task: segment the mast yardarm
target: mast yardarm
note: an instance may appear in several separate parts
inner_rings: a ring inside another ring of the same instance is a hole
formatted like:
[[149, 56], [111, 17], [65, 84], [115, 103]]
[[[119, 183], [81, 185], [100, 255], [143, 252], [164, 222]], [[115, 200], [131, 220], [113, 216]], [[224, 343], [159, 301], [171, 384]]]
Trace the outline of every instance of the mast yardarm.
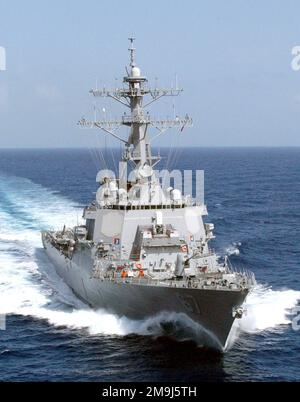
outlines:
[[[126, 68], [127, 74], [123, 79], [124, 87], [112, 89], [93, 89], [89, 92], [96, 97], [109, 97], [119, 102], [130, 109], [130, 114], [124, 113], [121, 120], [99, 120], [89, 121], [83, 118], [79, 121], [79, 125], [86, 128], [98, 128], [108, 133], [125, 144], [124, 161], [132, 161], [137, 169], [146, 165], [153, 167], [160, 160], [160, 156], [153, 156], [151, 152], [151, 142], [163, 133], [170, 128], [176, 127], [180, 128], [192, 125], [192, 119], [187, 115], [183, 118], [177, 117], [174, 119], [163, 119], [157, 120], [152, 118], [146, 108], [152, 103], [165, 96], [178, 96], [183, 89], [177, 88], [173, 89], [157, 88], [151, 89], [148, 85], [147, 78], [141, 75], [141, 72], [135, 61], [135, 49], [133, 45], [135, 38], [129, 37], [130, 47], [129, 46], [130, 60], [129, 69]], [[129, 134], [127, 139], [123, 139], [118, 133], [119, 128], [123, 126], [129, 127]], [[155, 129], [156, 134], [150, 137], [150, 128]], [[148, 98], [145, 103], [143, 98]]]

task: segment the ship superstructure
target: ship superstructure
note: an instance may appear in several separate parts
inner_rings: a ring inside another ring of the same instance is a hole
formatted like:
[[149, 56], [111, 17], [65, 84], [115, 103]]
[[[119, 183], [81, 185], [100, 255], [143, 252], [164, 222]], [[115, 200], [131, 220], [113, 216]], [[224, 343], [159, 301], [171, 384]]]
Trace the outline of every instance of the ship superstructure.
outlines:
[[[252, 273], [234, 271], [226, 259], [221, 264], [217, 256], [208, 245], [213, 236], [213, 224], [203, 222], [203, 216], [207, 215], [206, 205], [172, 187], [164, 188], [154, 169], [161, 159], [160, 155], [152, 155], [151, 141], [169, 128], [176, 127], [182, 128], [192, 125], [192, 119], [188, 116], [162, 120], [152, 119], [147, 109], [152, 103], [165, 96], [177, 96], [182, 90], [178, 88], [170, 89], [149, 88], [148, 82], [135, 62], [134, 38], [130, 38], [130, 61], [123, 88], [90, 90], [94, 97], [109, 97], [125, 106], [127, 110], [118, 121], [80, 119], [79, 123], [82, 127], [102, 129], [125, 144], [119, 177], [101, 171], [98, 176], [100, 185], [96, 199], [84, 209], [83, 216], [86, 224], [57, 231], [47, 231], [42, 234], [44, 247], [57, 270], [76, 295], [94, 308], [104, 308], [121, 316], [140, 319], [164, 312], [183, 313], [201, 325], [220, 347], [225, 348], [227, 339], [234, 320], [242, 315], [242, 305], [255, 280]], [[117, 131], [123, 126], [129, 127], [129, 134], [125, 140]], [[158, 131], [154, 137], [149, 134], [152, 129]], [[130, 168], [130, 180], [127, 176], [128, 164]]]

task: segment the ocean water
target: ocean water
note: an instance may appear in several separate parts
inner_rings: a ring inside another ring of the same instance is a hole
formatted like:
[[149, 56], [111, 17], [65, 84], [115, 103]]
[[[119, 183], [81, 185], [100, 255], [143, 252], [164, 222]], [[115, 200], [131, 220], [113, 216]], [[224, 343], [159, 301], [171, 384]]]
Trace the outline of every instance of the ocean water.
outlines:
[[205, 169], [205, 199], [209, 213], [208, 221], [214, 223], [216, 237], [213, 246], [220, 256], [228, 255], [235, 266], [247, 268], [255, 273], [258, 284], [246, 301], [247, 313], [237, 323], [231, 335], [230, 348], [223, 354], [202, 343], [198, 327], [176, 315], [162, 315], [141, 321], [130, 320], [125, 317], [119, 318], [104, 311], [93, 311], [80, 301], [55, 273], [42, 248], [39, 230], [47, 228], [61, 228], [64, 224], [73, 225], [80, 221], [83, 206], [91, 200], [96, 189], [95, 175], [105, 159], [110, 167], [114, 167], [119, 151], [108, 152], [104, 155], [86, 150], [0, 150], [0, 314], [6, 315], [6, 330], [0, 330], [0, 367], [2, 380], [31, 381], [221, 381], [299, 381], [300, 332], [293, 329], [291, 322], [297, 320], [294, 312], [300, 298], [300, 149], [194, 149], [177, 150], [167, 157], [165, 164], [170, 168]]

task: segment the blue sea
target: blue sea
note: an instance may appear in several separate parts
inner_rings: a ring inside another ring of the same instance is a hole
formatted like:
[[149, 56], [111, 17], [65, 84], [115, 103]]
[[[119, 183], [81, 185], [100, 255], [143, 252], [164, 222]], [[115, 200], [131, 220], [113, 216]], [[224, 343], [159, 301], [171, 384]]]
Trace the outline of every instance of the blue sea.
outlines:
[[195, 148], [177, 150], [169, 157], [166, 149], [160, 151], [167, 156], [168, 168], [193, 169], [205, 169], [205, 199], [209, 214], [205, 221], [215, 223], [215, 238], [212, 245], [221, 257], [228, 255], [235, 266], [254, 271], [258, 283], [246, 302], [246, 314], [234, 327], [229, 348], [224, 354], [213, 350], [199, 341], [199, 334], [175, 318], [168, 321], [155, 317], [142, 321], [133, 321], [124, 317], [120, 318], [105, 311], [93, 311], [81, 302], [55, 273], [43, 250], [39, 231], [46, 228], [62, 228], [63, 224], [73, 225], [80, 221], [83, 207], [95, 197], [97, 171], [105, 162], [114, 168], [120, 150], [106, 150], [106, 154], [89, 150], [60, 149], [44, 150], [0, 150], [0, 310], [2, 326], [6, 315], [6, 330], [0, 330], [0, 356], [1, 380], [6, 381], [251, 381], [300, 381], [300, 331], [291, 323], [297, 324], [296, 308], [300, 297], [300, 148]]

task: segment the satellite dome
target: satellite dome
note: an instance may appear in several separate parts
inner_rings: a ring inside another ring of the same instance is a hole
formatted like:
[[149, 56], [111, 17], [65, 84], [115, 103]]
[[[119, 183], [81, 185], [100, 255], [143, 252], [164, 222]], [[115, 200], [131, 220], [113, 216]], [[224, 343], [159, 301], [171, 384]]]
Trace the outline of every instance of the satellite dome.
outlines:
[[132, 68], [132, 77], [136, 78], [141, 76], [141, 72], [139, 68], [135, 66], [135, 67]]

